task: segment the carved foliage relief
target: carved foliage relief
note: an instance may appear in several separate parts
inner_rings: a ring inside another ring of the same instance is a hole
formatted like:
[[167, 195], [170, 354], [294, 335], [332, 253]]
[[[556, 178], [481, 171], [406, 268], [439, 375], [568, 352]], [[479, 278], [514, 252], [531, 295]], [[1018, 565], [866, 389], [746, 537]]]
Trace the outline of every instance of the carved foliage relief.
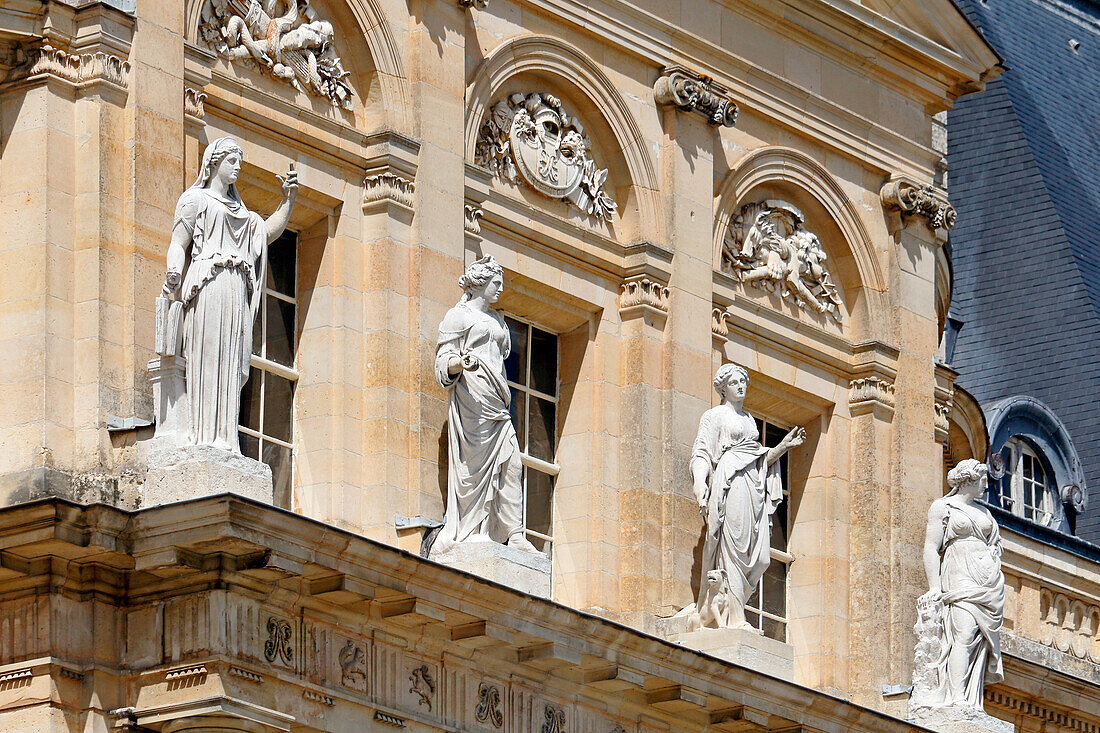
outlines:
[[723, 242], [721, 268], [748, 286], [764, 289], [799, 307], [821, 314], [837, 323], [843, 320], [840, 297], [827, 265], [827, 256], [818, 237], [804, 227], [804, 215], [795, 207], [782, 201], [769, 200], [745, 205], [731, 221]]
[[522, 181], [544, 195], [568, 201], [579, 210], [600, 221], [609, 221], [618, 207], [604, 189], [608, 171], [597, 167], [589, 152], [591, 144], [578, 120], [567, 113], [558, 98], [548, 93], [514, 93], [492, 106], [488, 118], [480, 130], [475, 152], [475, 163], [489, 169], [496, 177], [515, 183]]
[[353, 109], [352, 91], [346, 79], [349, 75], [335, 51], [333, 43], [335, 34], [331, 23], [320, 19], [308, 0], [205, 0], [200, 17], [199, 37], [209, 48], [230, 61], [248, 63], [308, 95], [326, 98], [332, 106], [348, 110]]

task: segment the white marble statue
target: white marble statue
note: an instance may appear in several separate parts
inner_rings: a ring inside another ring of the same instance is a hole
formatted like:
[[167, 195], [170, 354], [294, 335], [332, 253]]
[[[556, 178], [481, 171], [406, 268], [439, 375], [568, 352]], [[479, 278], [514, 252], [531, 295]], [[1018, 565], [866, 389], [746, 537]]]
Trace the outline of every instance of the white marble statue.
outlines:
[[246, 208], [235, 187], [243, 159], [243, 151], [232, 138], [219, 138], [206, 147], [197, 181], [181, 195], [177, 203], [163, 289], [165, 297], [176, 293], [182, 303], [182, 354], [186, 360], [186, 392], [189, 404], [183, 443], [202, 446], [213, 446], [239, 455], [238, 424], [241, 390], [249, 374], [253, 325], [262, 295], [268, 244], [283, 233], [299, 186], [293, 165], [282, 182], [282, 201], [268, 220]]
[[[924, 562], [930, 590], [917, 601], [921, 619], [918, 623], [918, 636], [923, 630], [939, 636], [939, 658], [928, 661], [937, 671], [936, 687], [925, 690], [915, 684], [913, 704], [933, 708], [957, 707], [977, 711], [983, 710], [983, 687], [1003, 680], [999, 638], [1005, 598], [1005, 583], [1001, 568], [1002, 549], [999, 528], [988, 509], [974, 502], [986, 491], [987, 467], [975, 459], [966, 459], [948, 473], [949, 494], [933, 502], [929, 511], [924, 550]], [[921, 667], [922, 638], [917, 645], [917, 668]], [[934, 640], [924, 648], [935, 648]]]
[[471, 263], [459, 283], [466, 293], [446, 315], [439, 328], [435, 367], [438, 382], [449, 391], [448, 436], [449, 459], [447, 508], [443, 526], [433, 545], [432, 556], [444, 552], [456, 543], [494, 541], [531, 552], [538, 552], [525, 537], [522, 521], [522, 468], [518, 438], [510, 417], [511, 398], [504, 363], [511, 350], [509, 330], [502, 317], [492, 307], [503, 290], [503, 269], [490, 255]]
[[[755, 419], [742, 408], [748, 385], [747, 371], [735, 364], [725, 364], [715, 374], [714, 385], [723, 403], [705, 412], [701, 419], [690, 463], [695, 497], [706, 520], [706, 537], [702, 555], [699, 600], [680, 613], [692, 616], [688, 626], [752, 629], [745, 617], [745, 603], [761, 579], [770, 561], [770, 520], [782, 498], [782, 485], [777, 461], [790, 449], [805, 442], [805, 429], [795, 427], [773, 449], [762, 446]], [[724, 600], [715, 596], [724, 592]]]

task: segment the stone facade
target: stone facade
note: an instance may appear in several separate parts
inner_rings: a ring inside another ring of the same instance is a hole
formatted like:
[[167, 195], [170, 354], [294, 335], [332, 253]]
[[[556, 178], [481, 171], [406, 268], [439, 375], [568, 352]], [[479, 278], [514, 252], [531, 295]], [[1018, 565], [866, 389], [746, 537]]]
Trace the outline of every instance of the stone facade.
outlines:
[[[951, 300], [942, 247], [949, 216], [936, 176], [930, 117], [998, 72], [998, 58], [949, 2], [660, 3], [418, 0], [309, 0], [309, 15], [280, 26], [284, 3], [262, 3], [273, 23], [259, 55], [244, 42], [238, 11], [203, 2], [18, 2], [0, 9], [0, 204], [5, 278], [0, 283], [6, 363], [0, 382], [0, 493], [2, 624], [0, 707], [6, 729], [298, 730], [675, 731], [910, 731], [904, 704], [882, 688], [910, 681], [916, 598], [925, 590], [920, 554], [928, 505], [942, 494], [945, 411], [955, 374], [935, 362], [944, 302]], [[143, 506], [153, 406], [154, 311], [180, 191], [194, 179], [207, 144], [230, 135], [248, 149], [236, 188], [264, 216], [280, 202], [279, 175], [293, 162], [300, 186], [288, 228], [298, 234], [292, 293], [294, 358], [287, 364], [257, 354], [252, 365], [293, 383], [290, 482], [273, 507], [223, 496], [157, 507]], [[453, 285], [469, 263], [490, 254], [504, 267], [506, 287], [496, 309], [557, 339], [552, 456], [525, 460], [553, 480], [550, 601], [419, 558], [426, 529], [445, 515], [447, 394], [433, 378], [437, 326], [462, 293]], [[710, 378], [723, 362], [742, 364], [754, 384], [744, 408], [777, 426], [806, 426], [807, 442], [789, 456], [786, 641], [774, 657], [790, 664], [791, 682], [651, 638], [662, 622], [693, 599], [702, 527], [686, 468], [700, 415], [715, 403]], [[767, 200], [793, 208], [825, 257], [832, 313], [737, 278], [723, 267], [724, 245], [745, 206]], [[1021, 681], [989, 710], [1011, 718], [1040, 687]], [[317, 87], [309, 64], [328, 64]], [[225, 48], [204, 33], [226, 30]]]

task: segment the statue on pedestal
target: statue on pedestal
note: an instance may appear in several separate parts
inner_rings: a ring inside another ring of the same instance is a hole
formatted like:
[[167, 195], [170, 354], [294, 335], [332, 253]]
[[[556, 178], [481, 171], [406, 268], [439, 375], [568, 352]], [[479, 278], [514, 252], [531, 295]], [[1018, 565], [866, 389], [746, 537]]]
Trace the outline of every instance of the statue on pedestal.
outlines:
[[446, 517], [431, 551], [434, 558], [459, 543], [496, 542], [530, 552], [539, 552], [524, 536], [523, 517], [522, 463], [517, 435], [510, 418], [511, 396], [504, 365], [511, 348], [509, 330], [503, 318], [491, 307], [503, 291], [503, 270], [490, 254], [472, 263], [459, 280], [465, 294], [440, 323], [435, 365], [437, 380], [449, 391], [448, 436], [449, 463]]
[[690, 463], [695, 498], [706, 521], [706, 536], [702, 555], [699, 600], [678, 614], [689, 616], [689, 630], [702, 627], [752, 629], [745, 617], [745, 603], [760, 581], [770, 562], [770, 520], [783, 497], [782, 483], [777, 464], [780, 457], [805, 441], [805, 429], [793, 428], [776, 447], [768, 448], [761, 443], [755, 419], [742, 409], [748, 385], [747, 371], [735, 364], [725, 364], [717, 371], [713, 384], [723, 403], [705, 412], [701, 419]]
[[966, 715], [984, 712], [983, 687], [1003, 680], [1000, 639], [1005, 598], [1005, 582], [1001, 567], [1002, 549], [999, 528], [988, 509], [974, 502], [986, 491], [988, 467], [974, 459], [966, 459], [948, 473], [950, 492], [933, 503], [929, 511], [924, 550], [924, 562], [930, 590], [918, 600], [917, 649], [916, 670], [910, 708], [956, 708]]
[[[283, 234], [299, 187], [293, 165], [282, 180], [282, 201], [268, 220], [247, 209], [234, 186], [245, 154], [232, 138], [220, 138], [207, 146], [196, 182], [182, 194], [177, 203], [161, 301], [178, 292], [180, 306], [158, 302], [158, 351], [168, 345], [184, 358], [188, 407], [183, 444], [208, 445], [239, 454], [238, 424], [241, 390], [249, 375], [253, 326], [263, 293], [268, 244]], [[163, 337], [162, 327], [175, 336]]]

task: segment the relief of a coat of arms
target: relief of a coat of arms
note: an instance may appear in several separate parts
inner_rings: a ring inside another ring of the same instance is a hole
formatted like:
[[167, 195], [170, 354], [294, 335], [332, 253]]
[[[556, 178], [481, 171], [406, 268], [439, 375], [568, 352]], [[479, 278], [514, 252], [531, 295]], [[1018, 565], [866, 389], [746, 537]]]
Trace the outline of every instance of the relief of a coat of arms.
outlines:
[[795, 305], [823, 315], [837, 323], [843, 320], [841, 300], [831, 275], [826, 266], [827, 256], [818, 237], [804, 227], [804, 217], [796, 207], [782, 201], [769, 200], [745, 205], [731, 221], [724, 238], [722, 254], [722, 269], [747, 285], [762, 288]]
[[488, 119], [481, 128], [475, 151], [475, 163], [488, 169], [496, 176], [513, 183], [523, 181], [542, 194], [567, 201], [586, 214], [600, 221], [609, 221], [618, 206], [603, 189], [608, 173], [606, 169], [599, 169], [589, 153], [590, 143], [577, 119], [567, 114], [558, 98], [546, 93], [512, 94], [492, 106]]
[[349, 111], [353, 108], [352, 92], [347, 80], [348, 75], [335, 51], [333, 44], [335, 32], [331, 23], [320, 19], [308, 0], [205, 0], [200, 16], [199, 37], [210, 49], [232, 62], [242, 61], [252, 63], [273, 77], [287, 83], [304, 94], [326, 98], [332, 105]]

